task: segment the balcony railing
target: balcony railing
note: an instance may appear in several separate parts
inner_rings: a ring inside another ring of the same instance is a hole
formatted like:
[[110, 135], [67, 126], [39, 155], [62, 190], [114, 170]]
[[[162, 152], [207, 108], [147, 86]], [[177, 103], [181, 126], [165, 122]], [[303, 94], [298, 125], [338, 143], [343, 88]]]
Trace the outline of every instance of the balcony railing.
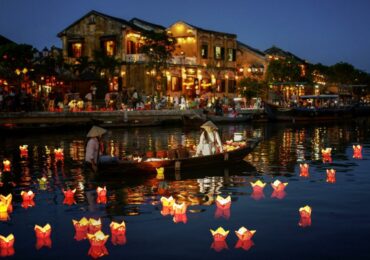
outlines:
[[127, 54], [123, 56], [123, 60], [127, 62], [133, 63], [138, 62], [146, 62], [147, 60], [147, 58], [145, 54]]
[[197, 60], [196, 57], [191, 57], [177, 56], [173, 56], [172, 60], [169, 62], [173, 64], [184, 65], [196, 65], [197, 63], [196, 64]]

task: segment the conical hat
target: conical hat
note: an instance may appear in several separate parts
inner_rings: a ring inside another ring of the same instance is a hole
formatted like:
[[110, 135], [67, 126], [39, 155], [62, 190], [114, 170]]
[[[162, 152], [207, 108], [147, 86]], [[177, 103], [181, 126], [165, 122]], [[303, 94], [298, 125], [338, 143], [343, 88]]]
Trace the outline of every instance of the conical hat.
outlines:
[[96, 137], [101, 136], [107, 132], [107, 130], [103, 128], [97, 126], [93, 126], [90, 130], [87, 135], [87, 137]]
[[202, 128], [208, 131], [211, 130], [217, 130], [218, 128], [212, 121], [208, 121], [202, 125], [201, 124], [201, 128]]

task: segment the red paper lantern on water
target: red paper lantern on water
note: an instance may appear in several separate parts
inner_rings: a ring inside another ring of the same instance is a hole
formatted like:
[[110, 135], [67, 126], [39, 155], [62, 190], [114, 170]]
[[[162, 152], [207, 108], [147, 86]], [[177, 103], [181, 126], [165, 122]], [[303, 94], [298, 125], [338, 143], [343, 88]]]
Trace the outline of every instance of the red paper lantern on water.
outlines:
[[9, 213], [11, 213], [13, 211], [12, 202], [12, 195], [10, 192], [7, 196], [1, 195], [0, 196], [0, 213], [4, 213], [5, 211]]
[[95, 259], [98, 258], [102, 257], [109, 254], [107, 248], [104, 246], [90, 246], [88, 253], [88, 255]]
[[301, 207], [299, 210], [300, 216], [299, 226], [304, 227], [310, 226], [311, 224], [311, 217], [312, 209], [307, 204], [305, 207]]
[[14, 247], [8, 247], [10, 248], [0, 249], [0, 257], [6, 257], [13, 256], [15, 253]]
[[20, 153], [20, 157], [22, 157], [27, 158], [28, 156], [28, 145], [21, 145], [20, 147], [19, 145]]
[[224, 241], [213, 241], [212, 246], [211, 244], [211, 248], [215, 250], [217, 252], [219, 252], [225, 249], [228, 249], [228, 245], [227, 245], [226, 241], [222, 240]]
[[252, 198], [256, 200], [259, 200], [265, 197], [264, 196], [263, 190], [266, 184], [267, 183], [264, 183], [259, 180], [258, 180], [254, 183], [250, 183], [253, 189], [253, 191], [251, 195]]
[[162, 215], [165, 216], [169, 215], [173, 215], [173, 207], [171, 206], [163, 206], [161, 212]]
[[126, 231], [126, 226], [124, 221], [123, 221], [120, 223], [119, 223], [112, 221], [110, 225], [111, 234], [114, 235], [125, 235]]
[[97, 195], [97, 203], [103, 204], [107, 203], [107, 196], [106, 198], [107, 192], [105, 185], [103, 188], [99, 187], [96, 189]]
[[63, 161], [64, 159], [64, 153], [63, 148], [56, 148], [58, 149], [54, 149], [55, 160], [58, 161]]
[[109, 235], [106, 235], [101, 231], [100, 230], [93, 234], [88, 233], [87, 236], [87, 237], [89, 241], [91, 246], [104, 246], [109, 237]]
[[8, 212], [0, 212], [0, 221], [8, 221], [9, 220], [9, 216]]
[[35, 248], [38, 250], [44, 247], [51, 248], [52, 246], [52, 241], [50, 237], [41, 238], [37, 237], [36, 244], [35, 243]]
[[21, 194], [23, 201], [21, 205], [24, 208], [34, 207], [35, 205], [35, 203], [33, 199], [34, 199], [35, 195], [30, 189], [28, 192], [22, 191]]
[[35, 225], [34, 230], [35, 230], [36, 238], [38, 238], [42, 239], [50, 237], [52, 229], [50, 225], [51, 224], [47, 224], [43, 227], [39, 226], [40, 225]]
[[238, 231], [235, 231], [235, 233], [239, 239], [240, 240], [249, 240], [253, 237], [256, 232], [256, 230], [249, 230], [244, 227], [240, 227]]
[[327, 177], [326, 181], [329, 183], [335, 183], [336, 181], [336, 170], [334, 169], [327, 169], [326, 172], [327, 173]]
[[3, 160], [3, 172], [10, 172], [11, 170], [11, 163], [8, 159], [4, 159], [6, 160]]
[[271, 195], [271, 198], [282, 199], [284, 199], [285, 198], [287, 193], [283, 190], [281, 191], [277, 191], [275, 189]]
[[217, 206], [215, 213], [215, 218], [222, 218], [229, 219], [230, 217], [230, 208], [225, 209], [219, 208]]
[[236, 244], [235, 247], [236, 248], [240, 248], [246, 251], [250, 250], [251, 247], [254, 246], [254, 242], [251, 240], [241, 240], [239, 239]]
[[362, 146], [360, 145], [353, 145], [353, 158], [358, 159], [362, 159]]
[[185, 213], [183, 214], [174, 214], [174, 215], [173, 219], [174, 223], [181, 223], [181, 222], [185, 224], [187, 223], [187, 214]]
[[3, 249], [11, 248], [15, 245], [14, 244], [15, 239], [13, 234], [9, 234], [7, 237], [0, 235], [0, 248]]
[[87, 235], [89, 224], [90, 223], [88, 219], [84, 217], [79, 220], [80, 221], [74, 220], [72, 220], [73, 225], [75, 229], [75, 234], [74, 239], [78, 241], [82, 240], [87, 238]]
[[214, 231], [215, 230], [210, 229], [211, 233], [213, 237], [214, 241], [224, 241], [226, 238], [229, 232], [228, 230], [225, 230], [221, 227], [218, 228], [218, 229]]
[[127, 240], [126, 235], [113, 235], [112, 233], [111, 241], [113, 245], [123, 245], [127, 243]]
[[101, 230], [102, 226], [101, 220], [100, 218], [98, 219], [90, 218], [89, 220], [88, 233], [93, 234], [94, 234]]
[[306, 163], [302, 164], [300, 164], [300, 176], [303, 177], [309, 177], [309, 165]]
[[322, 154], [322, 159], [323, 163], [331, 163], [332, 161], [331, 154], [332, 148], [326, 148], [321, 150]]
[[229, 209], [231, 205], [231, 197], [229, 196], [225, 197], [227, 198], [222, 198], [224, 197], [218, 195], [216, 198], [216, 204], [217, 208], [224, 209]]
[[173, 213], [176, 214], [185, 214], [187, 209], [187, 206], [185, 202], [183, 202], [180, 204], [174, 203], [173, 206]]
[[63, 190], [64, 195], [65, 197], [63, 201], [63, 204], [70, 205], [75, 204], [76, 202], [74, 198], [74, 197], [76, 190], [77, 189], [70, 190], [72, 189], [67, 189], [69, 190]]
[[289, 184], [287, 183], [283, 183], [278, 180], [275, 180], [271, 185], [273, 189], [273, 190], [278, 192], [280, 191], [284, 191], [286, 186]]

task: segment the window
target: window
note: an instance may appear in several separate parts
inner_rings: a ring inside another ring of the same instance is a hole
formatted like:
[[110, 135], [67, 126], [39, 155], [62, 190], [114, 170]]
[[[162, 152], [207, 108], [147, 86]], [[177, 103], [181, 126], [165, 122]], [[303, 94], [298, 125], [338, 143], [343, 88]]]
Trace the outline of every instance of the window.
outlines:
[[236, 81], [234, 80], [230, 80], [229, 78], [228, 83], [228, 93], [235, 93], [236, 91]]
[[228, 48], [227, 57], [227, 61], [236, 61], [236, 50], [231, 48]]
[[223, 60], [224, 58], [224, 48], [219, 46], [216, 46], [214, 50], [214, 58], [218, 60]]
[[181, 78], [177, 77], [172, 77], [171, 80], [171, 91], [176, 92], [181, 91], [181, 80], [182, 82]]
[[108, 56], [113, 56], [115, 55], [116, 45], [115, 41], [113, 40], [106, 40], [102, 42], [102, 44], [103, 52]]
[[221, 93], [225, 92], [226, 81], [224, 79], [220, 80], [222, 79], [218, 79], [216, 82], [216, 93]]
[[204, 44], [201, 46], [201, 56], [203, 59], [207, 59], [208, 57], [208, 45]]
[[70, 42], [68, 46], [68, 55], [69, 57], [78, 58], [82, 56], [82, 50], [83, 44], [80, 42]]
[[136, 42], [129, 40], [128, 42], [127, 40], [126, 46], [127, 54], [136, 54], [140, 53], [140, 49], [142, 45], [141, 43]]

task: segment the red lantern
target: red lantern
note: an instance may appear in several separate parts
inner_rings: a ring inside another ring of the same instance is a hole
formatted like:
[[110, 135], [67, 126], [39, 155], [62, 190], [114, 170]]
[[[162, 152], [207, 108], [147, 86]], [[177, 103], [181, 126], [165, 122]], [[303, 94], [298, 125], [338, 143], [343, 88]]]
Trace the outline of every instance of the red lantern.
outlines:
[[44, 247], [51, 248], [52, 246], [52, 241], [50, 237], [46, 237], [42, 238], [37, 237], [35, 248], [38, 250]]
[[33, 199], [34, 199], [35, 195], [30, 189], [28, 192], [22, 191], [21, 194], [23, 201], [21, 205], [24, 208], [32, 207], [35, 206], [35, 203]]
[[20, 147], [19, 145], [20, 153], [20, 157], [27, 158], [28, 156], [28, 145], [21, 145]]
[[235, 248], [240, 248], [246, 251], [250, 250], [251, 247], [254, 246], [254, 242], [251, 240], [240, 240], [240, 238], [237, 242], [237, 245], [236, 243]]
[[162, 215], [165, 216], [169, 215], [173, 215], [173, 207], [171, 206], [163, 206], [161, 212]]
[[235, 233], [239, 239], [240, 240], [250, 240], [254, 235], [256, 231], [257, 230], [249, 230], [244, 227], [240, 227], [238, 231], [235, 231]]
[[90, 246], [88, 253], [91, 257], [95, 259], [98, 258], [102, 257], [109, 254], [107, 248], [104, 246]]
[[88, 233], [93, 234], [94, 234], [101, 230], [102, 225], [101, 220], [100, 218], [96, 220], [97, 219], [90, 218], [89, 220]]
[[336, 181], [336, 170], [334, 169], [327, 169], [326, 172], [327, 173], [327, 177], [326, 181], [329, 183], [335, 183]]
[[362, 146], [360, 145], [353, 145], [353, 158], [358, 159], [362, 159]]
[[173, 213], [176, 214], [185, 214], [187, 209], [187, 207], [185, 203], [186, 202], [182, 202], [181, 204], [174, 203], [173, 206]]
[[173, 219], [174, 223], [181, 223], [181, 222], [185, 224], [187, 223], [187, 217], [186, 213], [182, 214], [174, 214], [174, 215]]
[[215, 218], [222, 218], [229, 219], [230, 217], [230, 208], [224, 209], [217, 207], [215, 213]]
[[24, 201], [21, 203], [21, 207], [23, 207], [25, 209], [32, 207], [36, 206], [35, 205], [35, 202], [32, 200], [26, 200], [28, 201]]
[[332, 161], [331, 154], [332, 148], [325, 148], [327, 149], [322, 149], [322, 159], [323, 163], [331, 163]]
[[15, 245], [14, 244], [15, 239], [13, 234], [9, 234], [7, 237], [0, 235], [0, 248], [3, 249], [11, 248]]
[[250, 183], [253, 189], [253, 191], [251, 195], [252, 198], [256, 200], [259, 200], [265, 197], [264, 194], [263, 190], [266, 184], [267, 183], [264, 183], [259, 180], [254, 183]]
[[231, 205], [231, 198], [232, 197], [228, 196], [225, 198], [222, 197], [218, 195], [216, 198], [216, 204], [217, 208], [224, 209], [229, 209]]
[[110, 225], [111, 234], [114, 235], [125, 235], [126, 231], [126, 229], [125, 222], [123, 221], [120, 223], [119, 223], [112, 221]]
[[35, 229], [36, 238], [38, 238], [42, 239], [50, 237], [51, 233], [51, 229], [52, 231], [50, 224], [47, 224], [43, 227], [36, 225], [35, 224], [34, 231]]
[[225, 249], [228, 249], [228, 245], [227, 245], [226, 241], [222, 240], [224, 241], [213, 241], [212, 246], [211, 244], [211, 248], [212, 248], [217, 252], [219, 252]]
[[286, 195], [286, 193], [283, 189], [283, 191], [277, 191], [275, 189], [271, 195], [271, 198], [282, 199], [284, 199]]
[[89, 241], [91, 246], [104, 246], [106, 242], [109, 237], [109, 235], [106, 235], [101, 231], [100, 230], [93, 234], [88, 233], [87, 236], [87, 237]]
[[54, 149], [55, 161], [63, 161], [64, 159], [64, 155], [63, 148], [56, 148], [58, 149]]
[[11, 170], [11, 162], [9, 160], [5, 159], [4, 161], [3, 159], [3, 172], [10, 172]]
[[271, 185], [273, 189], [273, 190], [278, 192], [280, 191], [284, 191], [286, 186], [289, 184], [287, 183], [283, 183], [278, 180], [275, 180]]
[[80, 221], [74, 220], [72, 220], [73, 225], [75, 229], [75, 234], [74, 239], [78, 241], [82, 240], [87, 238], [87, 234], [89, 225], [89, 220], [88, 220], [84, 217], [79, 220]]
[[1, 195], [0, 196], [0, 213], [4, 213], [5, 211], [9, 213], [11, 213], [13, 211], [12, 202], [12, 195], [10, 192], [7, 196]]
[[11, 248], [0, 249], [0, 257], [6, 257], [13, 256], [15, 252], [14, 247], [9, 247]]
[[77, 189], [70, 190], [72, 189], [67, 189], [69, 190], [63, 190], [64, 195], [65, 197], [63, 201], [63, 204], [70, 205], [75, 204], [76, 202], [74, 198], [74, 197], [76, 190]]
[[310, 226], [311, 224], [311, 217], [312, 209], [308, 205], [304, 207], [299, 208], [300, 216], [299, 226], [304, 227]]
[[126, 235], [113, 235], [112, 233], [111, 241], [113, 245], [123, 245], [127, 243], [127, 240]]
[[306, 163], [302, 164], [300, 164], [300, 176], [303, 177], [309, 177], [309, 165]]
[[8, 221], [9, 220], [9, 216], [8, 212], [0, 212], [0, 221]]
[[212, 235], [214, 239], [214, 241], [224, 241], [226, 238], [229, 232], [227, 229], [227, 231], [225, 230], [221, 227], [218, 228], [218, 229], [214, 231], [215, 230], [210, 229]]
[[103, 188], [99, 187], [96, 189], [97, 195], [97, 203], [103, 204], [107, 203], [107, 196], [106, 198], [107, 192], [105, 185]]

